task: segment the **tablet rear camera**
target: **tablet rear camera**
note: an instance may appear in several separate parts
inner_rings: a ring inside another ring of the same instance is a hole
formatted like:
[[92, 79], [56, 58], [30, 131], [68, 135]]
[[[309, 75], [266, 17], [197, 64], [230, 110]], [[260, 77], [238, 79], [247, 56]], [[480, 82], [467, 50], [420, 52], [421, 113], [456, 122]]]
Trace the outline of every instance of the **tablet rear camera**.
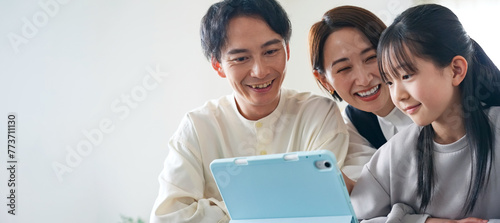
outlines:
[[332, 163], [330, 161], [326, 160], [320, 160], [315, 162], [315, 166], [319, 169], [330, 169], [332, 167]]

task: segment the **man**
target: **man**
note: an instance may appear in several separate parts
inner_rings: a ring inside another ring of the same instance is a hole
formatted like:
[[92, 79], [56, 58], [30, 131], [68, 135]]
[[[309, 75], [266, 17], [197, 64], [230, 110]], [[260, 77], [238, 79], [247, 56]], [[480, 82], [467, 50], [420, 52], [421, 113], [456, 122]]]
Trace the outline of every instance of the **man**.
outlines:
[[209, 101], [203, 106], [188, 113], [183, 119], [178, 130], [170, 140], [165, 166], [159, 177], [160, 190], [151, 215], [151, 222], [226, 222], [230, 219], [209, 169], [209, 163], [215, 159], [222, 158], [325, 149], [334, 152], [338, 161], [338, 166], [342, 166], [347, 153], [348, 141], [348, 134], [337, 106], [333, 100], [308, 93], [299, 93], [281, 88], [286, 72], [286, 67], [289, 57], [290, 22], [285, 11], [275, 0], [227, 0], [212, 5], [202, 20], [201, 29], [202, 46], [214, 69], [219, 76], [228, 80], [235, 93], [216, 100]]

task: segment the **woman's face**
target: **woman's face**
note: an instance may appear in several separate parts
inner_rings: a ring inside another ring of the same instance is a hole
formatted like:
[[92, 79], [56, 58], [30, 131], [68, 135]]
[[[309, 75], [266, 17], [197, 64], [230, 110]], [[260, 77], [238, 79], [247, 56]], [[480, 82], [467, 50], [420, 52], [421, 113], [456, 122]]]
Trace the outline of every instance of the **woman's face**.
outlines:
[[383, 117], [392, 111], [394, 105], [391, 100], [388, 88], [383, 82], [379, 73], [377, 62], [376, 51], [363, 33], [354, 28], [346, 27], [334, 32], [330, 34], [325, 43], [324, 49], [324, 59], [325, 75], [316, 75], [324, 86], [337, 92], [339, 96], [349, 104], [363, 111], [370, 112]]

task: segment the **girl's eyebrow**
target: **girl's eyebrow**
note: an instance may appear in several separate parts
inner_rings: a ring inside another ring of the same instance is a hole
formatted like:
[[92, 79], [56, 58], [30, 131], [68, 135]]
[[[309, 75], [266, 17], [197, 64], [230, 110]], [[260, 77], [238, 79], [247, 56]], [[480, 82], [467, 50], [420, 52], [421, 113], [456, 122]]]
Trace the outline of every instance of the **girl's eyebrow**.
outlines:
[[402, 63], [395, 67], [395, 70], [401, 70], [405, 71], [409, 70], [412, 71], [414, 70], [413, 66], [409, 65], [411, 64], [406, 63]]

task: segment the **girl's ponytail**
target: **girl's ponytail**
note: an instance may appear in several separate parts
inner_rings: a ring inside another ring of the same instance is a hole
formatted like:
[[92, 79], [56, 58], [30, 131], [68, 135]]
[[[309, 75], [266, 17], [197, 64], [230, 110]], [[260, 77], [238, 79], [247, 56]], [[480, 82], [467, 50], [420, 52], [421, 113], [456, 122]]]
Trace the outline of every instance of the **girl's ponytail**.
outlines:
[[486, 107], [495, 106], [500, 106], [500, 71], [493, 62], [486, 54], [482, 48], [475, 40], [471, 39], [472, 43], [473, 50], [472, 61], [472, 66], [468, 69], [472, 69], [467, 74], [473, 77], [474, 96], [484, 103]]
[[500, 105], [500, 92], [495, 84], [499, 85], [500, 72], [476, 41], [470, 39], [473, 50], [471, 56], [468, 70], [465, 78], [460, 85], [462, 94], [462, 106], [464, 114], [464, 125], [469, 146], [471, 147], [472, 163], [470, 188], [468, 192], [465, 204], [463, 208], [464, 213], [471, 213], [479, 196], [481, 191], [486, 187], [491, 173], [491, 165], [494, 156], [493, 141], [493, 133], [489, 119], [483, 108], [487, 107]]

